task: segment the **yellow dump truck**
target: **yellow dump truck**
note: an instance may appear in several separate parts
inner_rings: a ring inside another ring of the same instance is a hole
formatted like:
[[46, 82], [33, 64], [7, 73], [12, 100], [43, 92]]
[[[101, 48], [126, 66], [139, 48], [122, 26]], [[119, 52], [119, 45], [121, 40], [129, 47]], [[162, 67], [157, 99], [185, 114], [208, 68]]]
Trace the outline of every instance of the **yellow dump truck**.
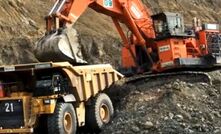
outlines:
[[110, 119], [114, 112], [112, 103], [105, 91], [109, 87], [123, 76], [115, 70], [109, 65], [91, 65], [73, 66], [67, 62], [59, 62], [57, 63], [49, 62], [44, 63], [26, 64], [11, 66], [4, 66], [0, 67], [0, 133], [33, 133], [39, 127], [45, 127], [48, 129], [41, 129], [42, 133], [47, 133], [54, 134], [58, 133], [63, 134], [72, 134], [76, 133], [77, 128], [84, 126], [91, 131], [95, 132], [100, 130], [102, 126], [110, 121]]

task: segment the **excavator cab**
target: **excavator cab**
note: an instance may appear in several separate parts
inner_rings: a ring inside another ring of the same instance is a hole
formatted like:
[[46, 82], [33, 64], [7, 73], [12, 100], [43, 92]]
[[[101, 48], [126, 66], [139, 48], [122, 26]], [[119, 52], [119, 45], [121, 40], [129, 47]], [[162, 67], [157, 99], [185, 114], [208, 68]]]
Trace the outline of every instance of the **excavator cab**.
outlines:
[[156, 37], [156, 39], [163, 39], [171, 37], [179, 37], [179, 36], [183, 37], [187, 37], [192, 36], [192, 33], [188, 32], [185, 32], [184, 26], [184, 22], [183, 17], [182, 15], [178, 13], [164, 12], [152, 16]]

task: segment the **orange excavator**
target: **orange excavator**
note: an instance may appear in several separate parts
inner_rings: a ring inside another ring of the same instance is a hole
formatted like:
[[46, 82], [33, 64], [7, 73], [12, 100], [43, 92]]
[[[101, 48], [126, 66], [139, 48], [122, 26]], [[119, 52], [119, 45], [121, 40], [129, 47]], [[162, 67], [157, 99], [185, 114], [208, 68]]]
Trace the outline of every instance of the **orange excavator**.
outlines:
[[[195, 19], [193, 27], [187, 31], [184, 25], [184, 21], [182, 15], [178, 13], [171, 13], [167, 12], [161, 13], [151, 16], [150, 12], [140, 0], [57, 0], [54, 6], [46, 18], [46, 26], [47, 30], [46, 34], [39, 42], [37, 46], [38, 54], [39, 59], [50, 60], [65, 60], [75, 64], [84, 64], [87, 62], [81, 59], [81, 55], [78, 49], [79, 44], [73, 41], [72, 35], [77, 33], [72, 30], [69, 30], [87, 8], [91, 8], [98, 12], [111, 17], [123, 41], [122, 54], [122, 68], [135, 71], [135, 73], [140, 72], [145, 72], [149, 71], [154, 72], [160, 72], [173, 69], [182, 68], [206, 68], [213, 67], [221, 63], [221, 36], [219, 32], [219, 25], [215, 24], [207, 24], [201, 25], [199, 20]], [[128, 38], [120, 24], [121, 22], [127, 26], [131, 33], [131, 34]]]

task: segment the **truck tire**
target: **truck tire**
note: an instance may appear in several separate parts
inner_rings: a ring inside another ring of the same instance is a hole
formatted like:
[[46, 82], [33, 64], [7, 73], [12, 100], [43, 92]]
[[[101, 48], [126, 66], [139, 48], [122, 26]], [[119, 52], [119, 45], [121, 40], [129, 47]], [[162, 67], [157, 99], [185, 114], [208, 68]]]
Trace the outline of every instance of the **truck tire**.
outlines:
[[49, 115], [47, 121], [48, 130], [48, 134], [75, 134], [76, 132], [77, 126], [77, 122], [75, 110], [72, 104], [68, 103], [57, 103], [54, 114], [53, 115]]
[[101, 93], [97, 95], [95, 99], [93, 99], [91, 105], [88, 105], [86, 111], [86, 127], [88, 130], [96, 133], [101, 131], [101, 128], [106, 124], [110, 122], [111, 118], [112, 117], [114, 113], [114, 109], [111, 101], [109, 97], [109, 96], [104, 93]]

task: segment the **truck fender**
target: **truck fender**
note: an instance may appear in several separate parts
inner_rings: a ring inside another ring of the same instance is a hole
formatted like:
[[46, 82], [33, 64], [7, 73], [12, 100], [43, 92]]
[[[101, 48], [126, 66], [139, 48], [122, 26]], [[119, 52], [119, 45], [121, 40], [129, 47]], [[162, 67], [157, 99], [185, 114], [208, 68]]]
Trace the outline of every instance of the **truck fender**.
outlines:
[[64, 95], [63, 98], [64, 102], [75, 102], [76, 100], [76, 99], [73, 94], [67, 94], [69, 95]]

